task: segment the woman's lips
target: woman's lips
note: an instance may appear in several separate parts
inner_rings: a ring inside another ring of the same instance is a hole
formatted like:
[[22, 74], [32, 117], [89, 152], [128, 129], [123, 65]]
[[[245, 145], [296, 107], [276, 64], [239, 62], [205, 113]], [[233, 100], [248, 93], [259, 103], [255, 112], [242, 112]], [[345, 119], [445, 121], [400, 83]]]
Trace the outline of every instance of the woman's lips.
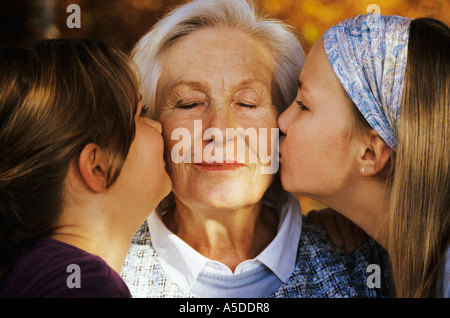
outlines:
[[204, 163], [199, 163], [193, 164], [196, 166], [202, 169], [208, 170], [219, 171], [230, 170], [234, 170], [244, 166], [244, 164], [238, 163], [232, 162], [234, 163], [210, 163], [202, 162]]

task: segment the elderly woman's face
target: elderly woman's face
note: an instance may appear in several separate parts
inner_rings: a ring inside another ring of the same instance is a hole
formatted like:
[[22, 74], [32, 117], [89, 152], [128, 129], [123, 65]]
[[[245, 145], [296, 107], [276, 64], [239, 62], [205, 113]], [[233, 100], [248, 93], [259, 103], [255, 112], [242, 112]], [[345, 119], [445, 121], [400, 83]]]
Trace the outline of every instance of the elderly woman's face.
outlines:
[[[173, 191], [179, 200], [188, 206], [199, 205], [217, 208], [233, 209], [258, 203], [273, 179], [274, 174], [262, 174], [260, 168], [264, 165], [249, 137], [245, 138], [241, 134], [227, 135], [227, 128], [235, 132], [237, 128], [252, 129], [259, 135], [259, 128], [265, 128], [267, 132], [267, 153], [277, 138], [271, 138], [271, 128], [277, 128], [277, 110], [272, 103], [272, 68], [271, 57], [265, 48], [256, 40], [241, 32], [211, 28], [195, 32], [183, 38], [168, 50], [164, 56], [162, 66], [162, 72], [158, 85], [156, 103], [159, 110], [158, 117], [163, 127], [163, 135], [166, 147], [166, 161], [168, 170], [173, 182]], [[208, 136], [209, 127], [222, 131], [222, 138], [218, 138], [216, 133]], [[183, 158], [180, 163], [174, 163], [172, 151]], [[234, 161], [230, 163], [228, 157], [234, 147]], [[210, 163], [212, 155], [216, 162], [219, 157], [224, 164]], [[176, 128], [182, 128], [182, 137], [178, 134], [172, 135]], [[245, 147], [245, 155], [239, 147], [239, 139]], [[180, 143], [187, 145], [189, 149], [179, 150]], [[256, 160], [249, 161], [251, 155], [256, 156]]]

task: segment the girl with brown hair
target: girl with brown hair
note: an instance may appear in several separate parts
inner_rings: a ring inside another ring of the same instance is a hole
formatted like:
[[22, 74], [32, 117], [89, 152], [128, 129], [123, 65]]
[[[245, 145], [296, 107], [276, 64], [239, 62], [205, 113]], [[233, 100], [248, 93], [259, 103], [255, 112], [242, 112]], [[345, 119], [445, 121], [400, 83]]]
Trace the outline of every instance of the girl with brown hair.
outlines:
[[278, 119], [279, 127], [286, 136], [281, 138], [280, 147], [281, 178], [283, 186], [287, 191], [304, 194], [325, 204], [347, 217], [388, 250], [391, 262], [396, 297], [450, 297], [450, 174], [450, 149], [449, 145], [450, 133], [450, 29], [442, 22], [428, 18], [412, 20], [407, 18], [369, 13], [352, 18], [331, 28], [311, 49], [300, 77], [297, 99]]
[[146, 109], [140, 100], [139, 81], [134, 67], [126, 55], [106, 42], [93, 40], [48, 40], [27, 48], [8, 49], [0, 53], [0, 248], [1, 252], [0, 291], [2, 297], [131, 297], [128, 288], [118, 274], [134, 234], [149, 214], [170, 190], [171, 182], [165, 170], [163, 155], [163, 143], [160, 124], [145, 117]]

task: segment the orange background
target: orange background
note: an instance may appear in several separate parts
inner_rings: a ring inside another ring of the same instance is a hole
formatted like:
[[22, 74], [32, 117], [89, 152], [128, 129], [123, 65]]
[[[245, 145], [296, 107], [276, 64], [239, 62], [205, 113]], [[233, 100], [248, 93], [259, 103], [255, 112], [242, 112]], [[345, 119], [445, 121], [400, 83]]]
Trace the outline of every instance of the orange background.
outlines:
[[[184, 0], [32, 0], [2, 0], [0, 4], [0, 46], [11, 44], [24, 44], [46, 38], [56, 38], [87, 37], [108, 40], [123, 50], [129, 52], [138, 39], [159, 19], [176, 6], [188, 2]], [[347, 18], [361, 14], [365, 14], [369, 5], [378, 5], [381, 14], [388, 15], [396, 14], [413, 18], [428, 16], [442, 20], [448, 24], [450, 23], [450, 0], [444, 0], [284, 0], [256, 0], [256, 4], [263, 10], [273, 17], [281, 19], [294, 26], [299, 31], [306, 53], [312, 45], [328, 28]], [[66, 25], [67, 17], [71, 14], [66, 11], [68, 4], [78, 4], [81, 9], [81, 29], [69, 29]]]

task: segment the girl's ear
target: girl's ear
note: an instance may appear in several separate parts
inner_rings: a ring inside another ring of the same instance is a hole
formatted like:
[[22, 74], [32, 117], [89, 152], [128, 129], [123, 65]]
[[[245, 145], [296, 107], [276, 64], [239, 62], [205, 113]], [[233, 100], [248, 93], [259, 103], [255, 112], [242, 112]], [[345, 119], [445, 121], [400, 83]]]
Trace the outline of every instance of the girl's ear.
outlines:
[[102, 192], [106, 191], [107, 179], [110, 159], [110, 155], [95, 144], [91, 143], [84, 147], [80, 154], [78, 161], [79, 169], [82, 179], [89, 189], [95, 192]]
[[364, 144], [365, 142], [364, 149], [361, 149], [361, 155], [359, 161], [360, 173], [365, 176], [373, 176], [378, 175], [387, 167], [393, 151], [379, 136], [374, 130], [371, 130], [369, 134], [365, 137]]

